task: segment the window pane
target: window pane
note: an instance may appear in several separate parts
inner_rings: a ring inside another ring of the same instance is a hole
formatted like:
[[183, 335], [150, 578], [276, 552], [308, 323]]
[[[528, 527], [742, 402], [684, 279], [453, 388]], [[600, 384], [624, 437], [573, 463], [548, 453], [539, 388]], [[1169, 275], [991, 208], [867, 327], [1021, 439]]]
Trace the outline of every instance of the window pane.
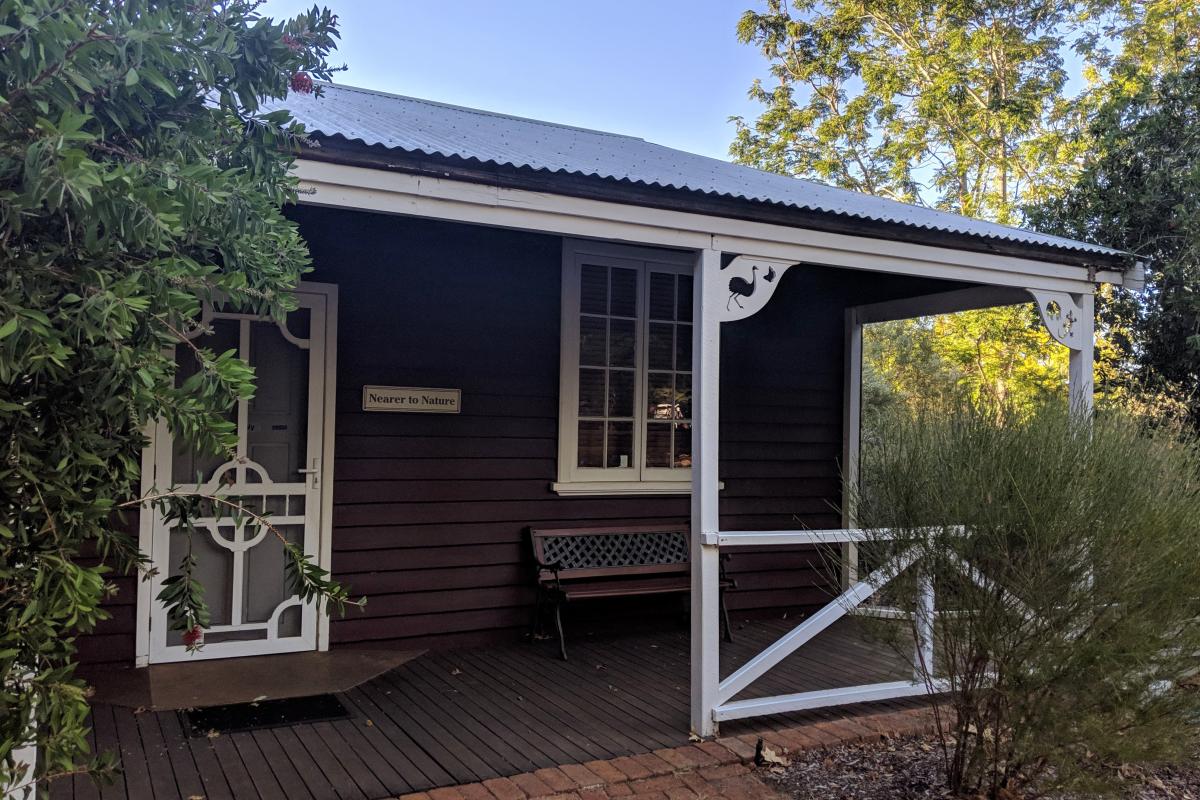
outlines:
[[635, 373], [631, 370], [610, 370], [609, 375], [609, 398], [608, 417], [633, 417], [634, 395]]
[[606, 349], [606, 319], [599, 317], [583, 316], [580, 320], [580, 364], [585, 365], [592, 365], [601, 366], [605, 365]]
[[690, 420], [691, 418], [692, 392], [691, 375], [681, 374], [675, 375], [675, 392], [678, 416], [676, 418]]
[[672, 373], [662, 373], [650, 372], [647, 377], [647, 419], [671, 420], [675, 418], [675, 406], [672, 385]]
[[673, 466], [679, 468], [690, 468], [692, 464], [691, 453], [691, 423], [680, 423], [675, 425], [674, 432], [674, 453]]
[[603, 467], [604, 423], [597, 421], [581, 421], [578, 425], [578, 443], [577, 466], [582, 467]]
[[632, 452], [633, 448], [633, 424], [629, 422], [608, 422], [607, 466], [611, 468], [625, 468], [633, 466]]
[[609, 362], [610, 366], [635, 367], [635, 344], [636, 340], [634, 320], [612, 319], [610, 323], [611, 339]]
[[677, 318], [679, 321], [688, 322], [692, 321], [693, 297], [693, 280], [691, 275], [681, 275], [678, 277], [677, 308]]
[[649, 318], [655, 320], [673, 320], [675, 306], [674, 287], [675, 280], [672, 274], [655, 272], [650, 274], [650, 281]]
[[603, 416], [605, 405], [605, 371], [594, 369], [580, 369], [579, 374], [579, 415], [584, 416]]
[[621, 316], [632, 317], [636, 316], [636, 303], [637, 271], [632, 269], [612, 268], [611, 273], [611, 306], [610, 313], [615, 316]]
[[691, 325], [680, 325], [676, 327], [675, 356], [675, 370], [691, 371], [692, 351], [692, 335], [693, 331]]
[[673, 365], [673, 343], [672, 336], [675, 325], [659, 323], [651, 323], [649, 327], [649, 334], [648, 349], [649, 353], [648, 364], [649, 369], [660, 369], [671, 370]]
[[646, 467], [669, 468], [672, 464], [671, 433], [671, 425], [667, 423], [652, 423], [647, 426]]
[[581, 312], [586, 313], [606, 314], [607, 310], [608, 290], [608, 271], [606, 267], [586, 265], [582, 267], [581, 288]]

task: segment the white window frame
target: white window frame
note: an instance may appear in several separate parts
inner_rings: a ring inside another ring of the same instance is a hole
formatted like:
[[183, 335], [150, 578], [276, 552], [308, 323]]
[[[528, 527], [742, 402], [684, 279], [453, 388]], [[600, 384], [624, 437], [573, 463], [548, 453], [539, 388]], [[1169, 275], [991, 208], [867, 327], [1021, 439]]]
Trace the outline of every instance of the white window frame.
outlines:
[[[695, 253], [633, 246], [585, 240], [563, 239], [560, 347], [558, 481], [552, 485], [552, 490], [563, 495], [621, 495], [688, 494], [691, 490], [691, 468], [645, 468], [647, 410], [645, 400], [645, 386], [647, 375], [649, 316], [648, 312], [649, 282], [647, 276], [650, 271], [694, 275]], [[636, 335], [638, 343], [635, 362], [634, 442], [633, 465], [627, 468], [586, 468], [576, 466], [578, 462], [580, 303], [582, 265], [584, 261], [596, 265], [637, 269], [639, 273]]]

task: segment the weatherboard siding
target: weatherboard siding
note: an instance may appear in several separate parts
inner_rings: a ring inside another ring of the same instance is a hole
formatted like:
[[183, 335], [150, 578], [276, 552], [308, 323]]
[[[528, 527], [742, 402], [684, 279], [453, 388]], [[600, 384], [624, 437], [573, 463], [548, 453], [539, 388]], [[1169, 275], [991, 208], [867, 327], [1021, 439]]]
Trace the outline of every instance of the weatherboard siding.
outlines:
[[[332, 549], [332, 574], [369, 603], [331, 621], [331, 645], [370, 644], [413, 648], [452, 646], [513, 639], [525, 631], [531, 616], [534, 571], [526, 528], [594, 524], [687, 523], [688, 497], [561, 497], [550, 490], [557, 477], [561, 237], [317, 207], [292, 210], [312, 251], [315, 269], [305, 279], [338, 284], [339, 298]], [[722, 326], [720, 520], [725, 529], [836, 528], [839, 520], [845, 306], [948, 288], [932, 282], [817, 267], [797, 267], [784, 273], [774, 298], [758, 316]], [[817, 549], [792, 547], [740, 551], [726, 565], [738, 587], [727, 598], [735, 617], [809, 610], [829, 600], [834, 563]], [[573, 609], [568, 623], [575, 633], [603, 624], [677, 624], [686, 605], [681, 597], [621, 599]], [[442, 387], [463, 390], [460, 415], [362, 412], [363, 385]], [[109, 621], [79, 643], [87, 662], [133, 664], [134, 581], [124, 578]]]
[[[302, 207], [293, 213], [314, 254], [314, 279], [339, 285], [338, 377], [332, 566], [335, 577], [369, 598], [366, 608], [331, 623], [332, 644], [373, 642], [425, 647], [514, 637], [527, 626], [535, 592], [527, 526], [687, 522], [688, 497], [560, 497], [549, 489], [557, 476], [559, 330], [562, 241], [560, 237], [357, 212]], [[844, 305], [864, 292], [864, 276], [835, 270], [789, 270], [768, 310], [749, 320], [725, 326], [722, 358], [722, 525], [734, 530], [837, 526], [842, 425], [842, 358]], [[727, 565], [739, 588], [728, 597], [734, 611], [811, 608], [829, 599], [830, 563], [813, 549], [740, 553]], [[460, 415], [386, 414], [360, 411], [363, 384], [460, 388], [463, 408]], [[589, 622], [616, 614], [679, 616], [676, 599], [651, 598], [578, 610]], [[916, 285], [888, 279], [872, 287], [870, 300], [918, 291]]]

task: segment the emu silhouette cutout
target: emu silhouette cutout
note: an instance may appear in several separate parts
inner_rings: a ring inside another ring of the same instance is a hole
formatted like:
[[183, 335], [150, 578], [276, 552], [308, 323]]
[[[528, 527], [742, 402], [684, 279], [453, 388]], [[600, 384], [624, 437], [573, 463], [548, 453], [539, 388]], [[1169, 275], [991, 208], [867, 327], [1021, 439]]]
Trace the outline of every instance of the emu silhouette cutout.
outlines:
[[[730, 293], [727, 303], [727, 311], [730, 311], [730, 303], [736, 303], [739, 308], [744, 309], [738, 297], [751, 297], [756, 290], [758, 265], [754, 265], [752, 269], [752, 278], [748, 281], [741, 277], [735, 277], [730, 280], [729, 287]], [[763, 280], [769, 283], [774, 281], [776, 274], [774, 267], [768, 267]]]

